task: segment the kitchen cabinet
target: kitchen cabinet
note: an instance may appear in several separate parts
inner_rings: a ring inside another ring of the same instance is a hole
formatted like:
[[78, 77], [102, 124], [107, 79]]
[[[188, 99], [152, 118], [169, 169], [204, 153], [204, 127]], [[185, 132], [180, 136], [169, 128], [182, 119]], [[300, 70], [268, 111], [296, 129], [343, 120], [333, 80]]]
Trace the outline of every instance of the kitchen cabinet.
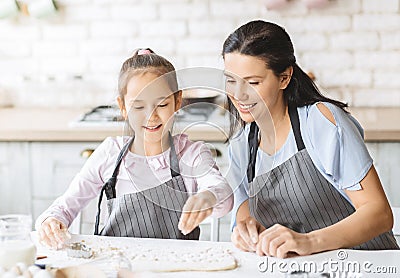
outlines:
[[[32, 214], [35, 220], [58, 196], [63, 194], [72, 180], [82, 167], [86, 160], [85, 153], [89, 150], [94, 150], [101, 142], [32, 142], [30, 145], [30, 155], [32, 178], [31, 177], [32, 195]], [[80, 214], [70, 228], [71, 232], [80, 232], [81, 220]]]
[[400, 165], [400, 142], [388, 142], [384, 143], [376, 142], [369, 142], [366, 144], [372, 158], [373, 158], [375, 167], [377, 171], [389, 202], [393, 209], [394, 220], [394, 224], [393, 231], [395, 235], [397, 241], [400, 245], [400, 188], [398, 185], [400, 178], [400, 173], [399, 169]]
[[400, 142], [388, 142], [384, 143], [376, 142], [368, 142], [366, 144], [371, 156], [372, 157], [384, 189], [390, 203], [394, 207], [400, 207], [400, 187], [398, 186], [400, 179], [400, 173], [399, 169], [400, 165]]
[[31, 170], [29, 166], [29, 156], [28, 151], [29, 145], [25, 142], [0, 142], [0, 194], [1, 198], [0, 205], [0, 214], [22, 213], [26, 214], [31, 212], [31, 189], [30, 184]]

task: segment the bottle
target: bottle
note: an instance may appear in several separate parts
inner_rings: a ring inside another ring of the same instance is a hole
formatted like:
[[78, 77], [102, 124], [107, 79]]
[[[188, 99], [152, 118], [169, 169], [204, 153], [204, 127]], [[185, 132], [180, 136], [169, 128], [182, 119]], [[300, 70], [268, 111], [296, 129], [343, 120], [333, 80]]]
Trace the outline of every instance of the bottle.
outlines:
[[6, 269], [13, 267], [17, 263], [21, 262], [30, 265], [34, 264], [36, 257], [36, 248], [31, 239], [30, 234], [32, 226], [32, 219], [30, 215], [15, 214], [9, 215], [0, 215], [0, 266]]

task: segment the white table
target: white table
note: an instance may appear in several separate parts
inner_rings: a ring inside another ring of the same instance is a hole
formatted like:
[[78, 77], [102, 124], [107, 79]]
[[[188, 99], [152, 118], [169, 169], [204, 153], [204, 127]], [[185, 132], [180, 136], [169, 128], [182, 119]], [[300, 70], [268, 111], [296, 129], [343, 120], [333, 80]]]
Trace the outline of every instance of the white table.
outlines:
[[[377, 251], [337, 250], [306, 256], [287, 259], [278, 259], [270, 257], [258, 257], [256, 254], [243, 252], [235, 248], [232, 243], [224, 242], [192, 241], [130, 238], [100, 237], [85, 235], [73, 235], [72, 242], [84, 240], [86, 244], [94, 249], [98, 248], [106, 242], [114, 246], [134, 247], [138, 245], [154, 248], [162, 249], [167, 247], [176, 250], [189, 247], [193, 249], [211, 247], [226, 248], [232, 251], [232, 255], [237, 259], [238, 267], [233, 270], [213, 272], [184, 272], [162, 273], [142, 275], [139, 277], [187, 277], [190, 275], [191, 278], [202, 277], [285, 277], [285, 271], [295, 270], [298, 267], [306, 267], [314, 273], [325, 266], [325, 272], [329, 272], [329, 267], [333, 270], [339, 267], [350, 269], [352, 273], [359, 268], [362, 275], [346, 276], [349, 277], [400, 277], [400, 251], [389, 251], [391, 250]], [[38, 260], [37, 263], [44, 264], [48, 264], [59, 267], [78, 265], [89, 262], [96, 264], [97, 262], [91, 259], [79, 259], [67, 257], [66, 251], [59, 251], [49, 250], [36, 243], [38, 249], [38, 255], [44, 255], [49, 256], [45, 259]], [[396, 274], [382, 274], [372, 273], [375, 270], [396, 272]], [[36, 233], [34, 231], [32, 235], [35, 242], [36, 242]], [[320, 277], [315, 274], [310, 274], [309, 277]], [[104, 263], [104, 261], [100, 261], [97, 263]], [[369, 269], [371, 273], [366, 273]]]

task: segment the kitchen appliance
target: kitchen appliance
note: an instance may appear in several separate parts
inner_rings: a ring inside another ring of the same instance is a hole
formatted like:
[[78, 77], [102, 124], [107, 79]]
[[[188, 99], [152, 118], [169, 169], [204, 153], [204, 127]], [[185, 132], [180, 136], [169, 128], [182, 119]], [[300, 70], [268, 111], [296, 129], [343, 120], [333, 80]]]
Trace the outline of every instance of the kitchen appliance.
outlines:
[[[201, 122], [216, 125], [223, 125], [225, 121], [225, 111], [222, 104], [218, 103], [219, 94], [210, 90], [200, 89], [184, 90], [183, 95], [182, 107], [175, 115], [175, 120], [177, 124], [195, 123], [197, 124]], [[101, 105], [94, 108], [82, 115], [77, 119], [70, 123], [70, 126], [75, 127], [94, 126], [99, 127], [122, 126], [125, 122], [117, 105]]]
[[74, 127], [93, 126], [102, 126], [107, 127], [120, 125], [124, 123], [124, 120], [119, 109], [116, 105], [101, 105], [92, 109], [84, 114], [80, 116], [72, 122], [71, 121], [70, 126]]

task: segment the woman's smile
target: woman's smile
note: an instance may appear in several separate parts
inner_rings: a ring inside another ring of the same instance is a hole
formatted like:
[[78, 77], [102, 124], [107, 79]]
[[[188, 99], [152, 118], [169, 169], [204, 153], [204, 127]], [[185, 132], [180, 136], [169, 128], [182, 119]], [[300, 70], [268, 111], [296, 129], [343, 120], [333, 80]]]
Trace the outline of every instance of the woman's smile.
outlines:
[[248, 104], [244, 104], [239, 102], [237, 102], [238, 107], [240, 112], [244, 113], [248, 113], [254, 108], [257, 103]]

